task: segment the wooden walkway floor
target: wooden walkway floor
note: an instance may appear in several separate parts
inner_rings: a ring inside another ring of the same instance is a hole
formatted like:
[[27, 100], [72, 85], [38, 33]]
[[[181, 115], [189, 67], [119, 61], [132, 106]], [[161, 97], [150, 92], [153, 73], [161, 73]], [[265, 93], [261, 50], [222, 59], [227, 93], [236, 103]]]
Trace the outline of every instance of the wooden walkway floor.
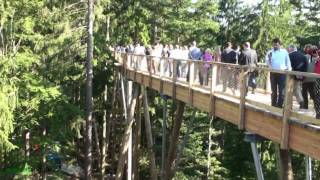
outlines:
[[[210, 113], [213, 115], [240, 127], [243, 126], [243, 130], [258, 134], [272, 141], [279, 143], [287, 142], [287, 148], [288, 148], [309, 156], [320, 161], [320, 126], [312, 125], [318, 122], [313, 117], [313, 110], [307, 111], [298, 111], [298, 106], [293, 103], [293, 108], [290, 112], [289, 116], [285, 114], [285, 110], [270, 106], [270, 96], [265, 94], [259, 93], [252, 94], [249, 92], [243, 104], [241, 104], [241, 98], [223, 93], [218, 90], [222, 88], [218, 86], [213, 94], [210, 88], [195, 86], [191, 86], [186, 82], [175, 80], [157, 75], [153, 75], [147, 72], [139, 71], [125, 67], [123, 64], [117, 64], [119, 69], [126, 78], [166, 95], [170, 96], [188, 104], [202, 111]], [[288, 123], [284, 125], [284, 117], [288, 117]], [[286, 136], [283, 135], [283, 131], [287, 131]], [[239, 95], [239, 91], [235, 93]]]

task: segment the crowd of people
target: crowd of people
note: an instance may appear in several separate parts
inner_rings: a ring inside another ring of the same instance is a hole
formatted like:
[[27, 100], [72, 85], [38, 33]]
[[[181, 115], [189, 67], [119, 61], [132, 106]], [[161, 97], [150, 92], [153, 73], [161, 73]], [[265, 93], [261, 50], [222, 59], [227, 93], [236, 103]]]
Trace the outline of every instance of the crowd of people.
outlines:
[[[138, 55], [148, 55], [149, 60], [141, 64], [152, 73], [158, 74], [160, 70], [160, 59], [164, 57], [168, 60], [164, 64], [164, 71], [165, 75], [170, 76], [175, 72], [178, 77], [185, 78], [189, 81], [190, 68], [185, 60], [192, 59], [203, 63], [195, 64], [193, 74], [194, 81], [198, 81], [202, 85], [208, 85], [209, 77], [209, 73], [212, 61], [232, 64], [245, 65], [249, 67], [247, 71], [248, 75], [247, 82], [247, 90], [250, 86], [254, 94], [257, 87], [256, 79], [258, 75], [258, 71], [254, 68], [258, 66], [258, 56], [256, 51], [252, 49], [249, 42], [243, 43], [241, 47], [235, 45], [229, 41], [221, 52], [220, 46], [213, 50], [209, 48], [205, 49], [200, 49], [197, 45], [196, 41], [192, 42], [189, 47], [169, 44], [170, 45], [163, 45], [158, 41], [152, 46], [143, 46], [138, 43], [124, 47], [119, 46], [116, 50], [123, 53], [132, 53]], [[282, 47], [280, 39], [276, 38], [272, 40], [273, 46], [266, 54], [265, 61], [271, 70], [281, 70], [307, 72], [320, 74], [320, 48], [310, 44], [305, 45], [303, 52], [300, 52], [295, 45], [289, 45], [286, 49]], [[302, 76], [295, 76], [294, 91], [294, 95], [301, 109], [308, 109], [309, 101], [309, 95], [313, 101], [317, 119], [320, 119], [320, 78], [314, 78]], [[286, 74], [270, 72], [271, 92], [271, 105], [277, 107], [282, 108], [284, 99], [286, 79]], [[237, 78], [238, 74], [231, 68], [223, 68], [219, 75], [223, 83], [223, 91], [226, 91], [228, 86], [234, 94], [237, 86]], [[174, 66], [174, 59], [179, 59], [176, 63]], [[137, 63], [132, 60], [132, 63]]]

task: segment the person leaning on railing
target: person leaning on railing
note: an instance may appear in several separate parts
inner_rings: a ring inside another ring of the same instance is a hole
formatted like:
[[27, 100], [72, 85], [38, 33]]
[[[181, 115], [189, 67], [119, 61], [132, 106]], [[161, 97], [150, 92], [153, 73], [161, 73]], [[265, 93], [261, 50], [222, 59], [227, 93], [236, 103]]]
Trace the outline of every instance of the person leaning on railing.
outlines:
[[[270, 68], [274, 70], [291, 70], [291, 64], [288, 52], [284, 49], [281, 46], [281, 42], [279, 38], [276, 38], [272, 41], [273, 45], [273, 49], [270, 50], [266, 55], [266, 61]], [[284, 91], [286, 79], [286, 75], [285, 74], [275, 73], [270, 73], [271, 89], [272, 92], [271, 97], [271, 105], [277, 107], [282, 108], [284, 97]]]

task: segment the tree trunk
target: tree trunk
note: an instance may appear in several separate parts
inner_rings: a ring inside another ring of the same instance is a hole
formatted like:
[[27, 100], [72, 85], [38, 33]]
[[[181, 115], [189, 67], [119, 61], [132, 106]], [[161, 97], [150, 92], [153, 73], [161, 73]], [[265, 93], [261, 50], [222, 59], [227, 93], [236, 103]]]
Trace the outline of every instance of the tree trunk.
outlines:
[[147, 95], [147, 91], [145, 87], [142, 87], [143, 97], [144, 111], [145, 129], [147, 140], [147, 144], [149, 156], [150, 166], [150, 179], [155, 180], [157, 179], [157, 175], [155, 159], [155, 155], [153, 151], [153, 142], [151, 124], [150, 119], [148, 102]]
[[291, 159], [291, 155], [289, 150], [284, 150], [280, 149], [278, 144], [276, 144], [274, 145], [275, 149], [277, 163], [278, 173], [278, 178], [281, 180], [293, 180], [293, 173]]
[[139, 180], [139, 160], [141, 145], [141, 112], [140, 110], [142, 102], [142, 97], [141, 94], [137, 100], [137, 105], [136, 112], [137, 112], [136, 116], [136, 120], [134, 128], [134, 136], [133, 153], [133, 171], [132, 179], [135, 180]]
[[132, 131], [133, 119], [134, 115], [134, 111], [136, 104], [136, 100], [138, 96], [138, 87], [136, 87], [134, 93], [130, 106], [128, 119], [127, 124], [125, 131], [125, 133], [122, 140], [121, 149], [118, 161], [116, 177], [116, 180], [122, 180], [123, 176], [123, 174], [126, 158], [127, 153], [129, 145], [130, 137], [130, 132]]
[[[106, 163], [104, 162], [106, 161], [107, 145], [108, 142], [105, 140], [107, 140], [106, 135], [107, 137], [107, 112], [106, 108], [107, 96], [107, 85], [105, 85], [104, 95], [103, 98], [105, 106], [103, 111], [102, 126], [102, 134], [101, 151], [101, 157], [100, 164], [101, 170], [100, 168], [101, 178], [102, 180], [104, 179], [105, 167]], [[110, 124], [109, 125], [110, 127]]]
[[178, 101], [177, 108], [175, 115], [175, 117], [172, 131], [171, 138], [170, 137], [171, 142], [169, 146], [169, 150], [168, 152], [165, 170], [165, 174], [164, 178], [165, 180], [169, 180], [172, 179], [173, 175], [173, 163], [175, 159], [177, 154], [177, 150], [176, 148], [178, 144], [180, 131], [184, 111], [185, 103], [180, 101]]
[[[95, 118], [94, 117], [93, 122], [94, 133], [95, 141], [96, 148], [97, 158], [97, 162], [99, 162], [100, 158], [101, 160], [100, 144], [98, 129], [98, 126]], [[98, 165], [98, 169], [101, 169], [100, 163], [97, 163]]]
[[88, 0], [88, 10], [87, 41], [87, 50], [86, 71], [86, 123], [85, 144], [85, 176], [85, 180], [91, 180], [92, 176], [91, 172], [92, 170], [92, 115], [93, 109], [92, 92], [92, 88], [93, 70], [92, 66], [93, 52], [93, 24], [94, 20], [93, 7], [94, 5], [93, 0]]
[[179, 147], [176, 157], [176, 159], [173, 164], [173, 169], [172, 167], [173, 171], [172, 174], [174, 175], [178, 167], [180, 160], [181, 156], [183, 153], [184, 148], [186, 145], [189, 139], [191, 131], [193, 130], [193, 124], [195, 117], [196, 113], [196, 109], [194, 108], [193, 107], [193, 112], [191, 118], [188, 123], [187, 126], [187, 131], [184, 135], [183, 140]]

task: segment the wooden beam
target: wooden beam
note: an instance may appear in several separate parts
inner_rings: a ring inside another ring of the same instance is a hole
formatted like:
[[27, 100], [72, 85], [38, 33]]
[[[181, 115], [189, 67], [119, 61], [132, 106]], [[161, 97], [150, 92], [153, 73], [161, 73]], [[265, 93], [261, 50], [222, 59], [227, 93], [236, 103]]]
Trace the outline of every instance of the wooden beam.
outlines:
[[175, 114], [174, 122], [171, 135], [169, 149], [167, 157], [164, 178], [165, 180], [169, 180], [172, 179], [173, 175], [173, 163], [176, 158], [177, 147], [179, 139], [181, 125], [182, 123], [183, 116], [185, 104], [184, 102], [180, 101], [177, 100], [177, 108]]
[[244, 68], [241, 69], [240, 78], [240, 95], [239, 112], [239, 124], [238, 126], [240, 130], [244, 130], [245, 128], [245, 105], [246, 101], [247, 87], [247, 73]]
[[116, 180], [122, 180], [123, 176], [123, 174], [126, 158], [127, 153], [129, 145], [130, 139], [130, 133], [131, 133], [134, 120], [134, 111], [136, 104], [136, 98], [137, 100], [139, 90], [138, 87], [135, 87], [134, 94], [131, 102], [130, 105], [129, 113], [127, 122], [127, 126], [126, 126], [124, 135], [122, 139], [121, 150], [119, 156], [118, 163], [117, 167]]
[[149, 156], [150, 166], [150, 179], [155, 180], [157, 179], [157, 175], [155, 159], [155, 155], [153, 149], [153, 142], [152, 129], [150, 120], [149, 109], [148, 101], [147, 92], [146, 88], [143, 86], [141, 86], [143, 96], [144, 114], [144, 118], [147, 141], [148, 152]]
[[286, 79], [285, 98], [284, 102], [283, 115], [282, 133], [281, 140], [281, 149], [288, 149], [289, 143], [289, 126], [288, 122], [291, 115], [293, 96], [293, 90], [295, 81], [293, 77], [287, 74]]

